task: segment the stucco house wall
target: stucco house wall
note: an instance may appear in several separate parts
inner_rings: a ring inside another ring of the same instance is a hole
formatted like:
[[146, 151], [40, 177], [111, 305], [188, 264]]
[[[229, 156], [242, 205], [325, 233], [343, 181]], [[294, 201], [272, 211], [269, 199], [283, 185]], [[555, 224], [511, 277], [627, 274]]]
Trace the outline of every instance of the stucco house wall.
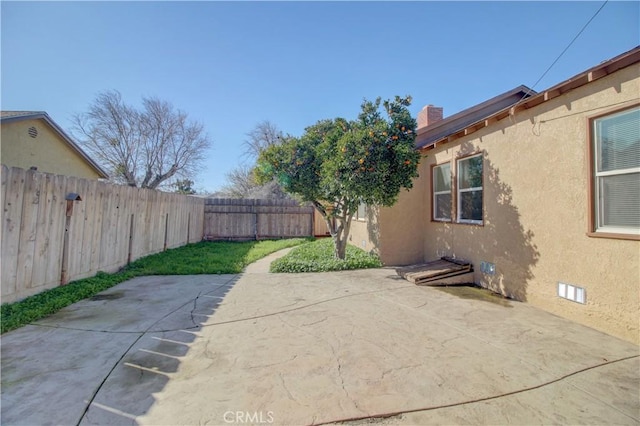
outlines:
[[[589, 117], [617, 108], [623, 108], [639, 103], [640, 85], [640, 64], [637, 63], [528, 109], [518, 112], [459, 139], [439, 145], [423, 152], [427, 155], [420, 164], [420, 176], [413, 190], [400, 196], [400, 203], [379, 213], [379, 253], [386, 264], [404, 264], [433, 260], [445, 255], [470, 260], [475, 267], [474, 281], [484, 287], [627, 340], [640, 343], [640, 241], [589, 237], [590, 194]], [[431, 166], [449, 161], [454, 170], [457, 158], [478, 153], [483, 156], [483, 225], [472, 225], [431, 221]], [[586, 304], [581, 304], [557, 296], [558, 281], [586, 288]], [[495, 274], [481, 273], [480, 266], [483, 261], [495, 264]]]
[[[40, 119], [25, 119], [17, 121], [2, 121], [0, 137], [1, 146], [0, 157], [2, 164], [13, 167], [19, 167], [25, 169], [36, 167], [41, 172], [52, 173], [91, 179], [96, 179], [107, 176], [89, 163], [74, 149], [65, 141], [63, 137], [44, 120]], [[32, 128], [36, 128], [37, 136], [31, 137], [34, 133]]]
[[425, 210], [428, 180], [424, 174], [420, 172], [420, 176], [413, 181], [413, 188], [409, 190], [402, 190], [398, 198], [398, 202], [392, 207], [383, 207], [367, 206], [365, 218], [360, 220], [353, 218], [349, 238], [349, 243], [369, 252], [377, 253], [385, 265], [405, 265], [423, 262], [424, 254]]

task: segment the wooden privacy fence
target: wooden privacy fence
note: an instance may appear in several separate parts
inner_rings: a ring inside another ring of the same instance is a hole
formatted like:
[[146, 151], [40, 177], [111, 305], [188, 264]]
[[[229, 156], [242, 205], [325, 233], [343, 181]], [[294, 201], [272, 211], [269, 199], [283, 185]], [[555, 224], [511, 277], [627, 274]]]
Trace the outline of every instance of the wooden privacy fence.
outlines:
[[1, 290], [2, 302], [10, 302], [59, 285], [65, 282], [95, 275], [99, 271], [112, 272], [140, 257], [201, 240], [203, 236], [204, 199], [184, 195], [115, 185], [99, 181], [23, 170], [2, 165], [1, 174], [2, 233], [1, 268]]
[[310, 206], [300, 206], [297, 202], [289, 200], [257, 199], [231, 199], [214, 198], [205, 200], [204, 238], [208, 240], [253, 240], [273, 238], [305, 237], [314, 235], [314, 208]]

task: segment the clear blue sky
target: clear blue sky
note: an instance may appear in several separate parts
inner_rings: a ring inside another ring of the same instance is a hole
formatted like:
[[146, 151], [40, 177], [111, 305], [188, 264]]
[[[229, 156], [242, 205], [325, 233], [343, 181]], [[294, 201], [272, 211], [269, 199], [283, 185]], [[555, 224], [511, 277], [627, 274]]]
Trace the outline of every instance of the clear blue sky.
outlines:
[[[297, 135], [321, 118], [356, 117], [362, 99], [411, 94], [413, 115], [428, 103], [444, 107], [445, 117], [523, 84], [532, 86], [603, 3], [599, 2], [120, 2], [1, 2], [1, 107], [5, 110], [45, 110], [64, 129], [71, 130], [70, 117], [84, 110], [101, 90], [118, 89], [127, 102], [137, 104], [142, 96], [155, 96], [168, 101], [203, 123], [213, 142], [205, 168], [195, 181], [198, 189], [213, 191], [225, 183], [225, 174], [242, 161], [242, 142], [257, 123], [267, 119], [287, 133]], [[640, 2], [610, 1], [536, 88], [542, 90], [640, 44]]]

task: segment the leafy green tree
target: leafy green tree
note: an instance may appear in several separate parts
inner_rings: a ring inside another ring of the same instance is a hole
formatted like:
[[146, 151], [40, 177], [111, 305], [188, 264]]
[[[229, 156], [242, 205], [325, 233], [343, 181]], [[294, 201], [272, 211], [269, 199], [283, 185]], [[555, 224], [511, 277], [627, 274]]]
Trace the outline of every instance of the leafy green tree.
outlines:
[[196, 194], [196, 190], [194, 188], [193, 190], [194, 181], [189, 179], [183, 179], [181, 180], [177, 180], [174, 184], [176, 193], [191, 195]]
[[256, 167], [256, 178], [260, 183], [276, 178], [285, 190], [304, 201], [312, 203], [324, 217], [335, 244], [335, 256], [343, 260], [352, 219], [360, 203], [369, 205], [390, 206], [395, 203], [402, 188], [410, 189], [417, 174], [420, 155], [414, 146], [416, 123], [407, 108], [411, 102], [411, 97], [402, 98], [397, 96], [394, 101], [384, 101], [385, 118], [381, 113], [381, 101], [379, 97], [373, 102], [364, 100], [357, 120], [349, 121], [343, 118], [322, 120], [307, 128], [301, 137], [286, 137], [281, 144], [271, 146], [261, 152]]

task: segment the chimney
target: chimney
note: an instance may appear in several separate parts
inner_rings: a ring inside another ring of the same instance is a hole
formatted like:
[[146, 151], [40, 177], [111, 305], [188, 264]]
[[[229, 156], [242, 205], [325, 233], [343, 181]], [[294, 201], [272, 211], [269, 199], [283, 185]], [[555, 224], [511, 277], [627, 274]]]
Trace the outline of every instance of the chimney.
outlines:
[[417, 125], [418, 129], [428, 126], [443, 119], [443, 108], [434, 106], [430, 104], [424, 107], [418, 114], [417, 121]]

